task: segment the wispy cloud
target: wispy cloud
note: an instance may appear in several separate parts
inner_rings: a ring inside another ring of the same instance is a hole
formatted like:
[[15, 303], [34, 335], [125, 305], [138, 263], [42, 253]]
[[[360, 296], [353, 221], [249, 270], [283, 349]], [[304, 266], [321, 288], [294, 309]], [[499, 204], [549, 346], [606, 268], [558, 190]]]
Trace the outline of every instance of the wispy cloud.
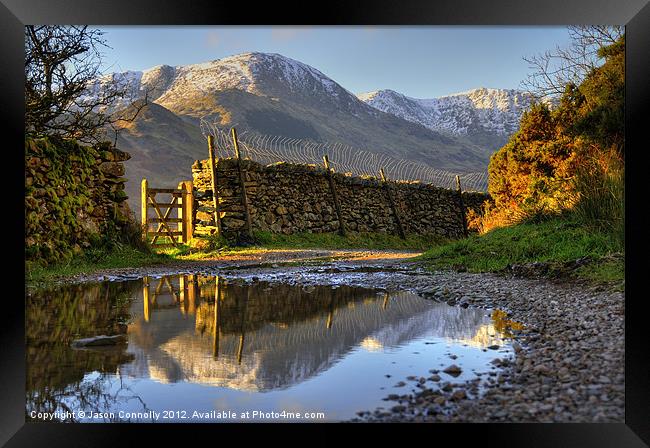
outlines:
[[209, 30], [205, 35], [204, 46], [211, 49], [218, 48], [222, 51], [248, 51], [249, 47], [251, 47], [252, 43], [249, 39], [240, 35], [224, 30]]
[[206, 37], [206, 42], [205, 42], [208, 47], [213, 47], [211, 48], [218, 47], [222, 42], [222, 40], [220, 35], [218, 31], [208, 31]]
[[298, 39], [303, 37], [311, 32], [311, 29], [307, 28], [288, 28], [282, 27], [280, 28], [273, 28], [271, 31], [271, 37], [273, 41], [280, 42], [284, 42]]

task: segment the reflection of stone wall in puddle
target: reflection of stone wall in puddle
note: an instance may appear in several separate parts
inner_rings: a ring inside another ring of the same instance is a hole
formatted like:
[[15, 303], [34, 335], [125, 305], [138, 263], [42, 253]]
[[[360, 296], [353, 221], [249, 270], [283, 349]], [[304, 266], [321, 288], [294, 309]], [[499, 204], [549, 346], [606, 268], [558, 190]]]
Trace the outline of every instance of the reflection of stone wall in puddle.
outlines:
[[[222, 297], [219, 310], [220, 316], [220, 328], [223, 333], [235, 333], [254, 330], [269, 323], [288, 326], [297, 322], [318, 317], [329, 309], [337, 309], [348, 306], [353, 303], [369, 300], [374, 301], [377, 295], [375, 290], [342, 286], [335, 289], [320, 286], [302, 288], [285, 284], [270, 285], [264, 282], [257, 282], [248, 286], [230, 285], [220, 285]], [[203, 301], [196, 309], [196, 329], [201, 333], [206, 332], [212, 334], [214, 330], [214, 300], [210, 302]], [[214, 297], [214, 281], [205, 286], [211, 291], [206, 297]]]
[[26, 378], [27, 406], [36, 411], [53, 405], [58, 406], [58, 400], [49, 400], [53, 396], [75, 396], [80, 384], [87, 372], [114, 373], [119, 365], [133, 360], [127, 352], [125, 345], [94, 350], [74, 350], [70, 345], [74, 339], [105, 334], [125, 334], [127, 328], [124, 322], [129, 318], [129, 303], [127, 299], [132, 293], [135, 285], [125, 283], [110, 283], [89, 285], [70, 285], [37, 291], [27, 296], [25, 309], [26, 317], [25, 327], [26, 333]]
[[[288, 234], [303, 232], [316, 233], [338, 231], [339, 225], [325, 169], [313, 165], [304, 165], [281, 163], [265, 166], [245, 159], [242, 163], [247, 183], [246, 190], [248, 198], [253, 229]], [[457, 192], [416, 182], [390, 182], [406, 233], [435, 234], [453, 238], [461, 236], [463, 231]], [[376, 178], [364, 178], [333, 174], [345, 226], [349, 231], [397, 233], [395, 220], [383, 185]], [[217, 164], [217, 182], [223, 231], [226, 235], [242, 231], [245, 221], [244, 209], [241, 199], [240, 182], [234, 159], [220, 159]], [[214, 225], [212, 187], [208, 161], [196, 161], [192, 168], [197, 212], [195, 224], [199, 233]], [[480, 193], [466, 192], [463, 197], [465, 206], [478, 212], [487, 195]]]
[[134, 309], [134, 315], [139, 317], [132, 320], [128, 327], [129, 341], [144, 349], [153, 349], [164, 343], [170, 339], [185, 331], [194, 330], [194, 320], [190, 318], [183, 318], [178, 304], [172, 307], [161, 309], [151, 307], [150, 314], [150, 321], [147, 323], [142, 315], [142, 302], [138, 302], [138, 309]]
[[[427, 333], [459, 339], [473, 337], [484, 322], [482, 313], [477, 310], [465, 310], [431, 302], [405, 294], [392, 297], [385, 309], [383, 296], [376, 296], [354, 303], [354, 307], [341, 306], [331, 314], [331, 329], [327, 328], [329, 314], [326, 309], [311, 318], [294, 321], [285, 329], [271, 319], [245, 333], [241, 366], [237, 360], [240, 338], [239, 332], [223, 332], [219, 339], [219, 356], [213, 359], [214, 335], [209, 330], [202, 333], [187, 329], [163, 343], [156, 350], [148, 351], [151, 377], [164, 381], [186, 381], [245, 390], [270, 390], [287, 387], [305, 380], [329, 368], [370, 336], [383, 345], [397, 345]], [[214, 316], [214, 304], [206, 304], [206, 314]]]

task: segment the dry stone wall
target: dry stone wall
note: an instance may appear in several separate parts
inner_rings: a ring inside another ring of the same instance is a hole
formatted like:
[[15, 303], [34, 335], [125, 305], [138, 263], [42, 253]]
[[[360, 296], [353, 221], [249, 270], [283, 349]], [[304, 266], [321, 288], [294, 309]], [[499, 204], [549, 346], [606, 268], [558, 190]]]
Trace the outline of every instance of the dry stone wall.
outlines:
[[[463, 229], [458, 192], [427, 184], [408, 182], [392, 182], [382, 183], [379, 179], [357, 177], [334, 173], [333, 179], [346, 232], [379, 232], [398, 234], [398, 229], [386, 188], [392, 189], [394, 203], [406, 234], [435, 234], [450, 238], [463, 236]], [[332, 194], [325, 169], [314, 165], [279, 163], [265, 166], [249, 160], [242, 160], [241, 165], [244, 175], [253, 231], [267, 231], [284, 234], [334, 232], [339, 230], [339, 223]], [[246, 223], [236, 159], [220, 159], [216, 166], [216, 173], [223, 234], [227, 237], [240, 235], [245, 228]], [[211, 232], [215, 228], [210, 170], [208, 160], [195, 162], [192, 168], [194, 188], [195, 233]], [[482, 204], [488, 198], [487, 194], [478, 192], [463, 192], [463, 200], [466, 210], [473, 209], [479, 212]]]
[[75, 141], [44, 139], [25, 139], [25, 233], [26, 259], [46, 262], [61, 261], [81, 252], [106, 235], [111, 230], [119, 236], [132, 221], [132, 214], [126, 202], [127, 196], [124, 190], [126, 180], [123, 162], [129, 159], [130, 155], [106, 144], [93, 147], [80, 145]]

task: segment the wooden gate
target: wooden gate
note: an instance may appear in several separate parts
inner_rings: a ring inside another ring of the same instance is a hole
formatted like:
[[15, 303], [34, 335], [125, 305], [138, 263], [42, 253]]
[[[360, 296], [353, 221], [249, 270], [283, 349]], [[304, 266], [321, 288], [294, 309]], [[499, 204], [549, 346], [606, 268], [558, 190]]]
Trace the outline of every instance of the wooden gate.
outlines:
[[[155, 247], [163, 247], [176, 246], [180, 243], [186, 243], [192, 238], [193, 228], [193, 210], [192, 181], [180, 182], [177, 189], [159, 188], [149, 188], [147, 179], [143, 179], [141, 194], [143, 238]], [[160, 202], [156, 200], [156, 194], [165, 194], [171, 197], [170, 202]], [[148, 210], [154, 209], [155, 217], [149, 217]], [[151, 229], [150, 224], [157, 225], [155, 230]], [[178, 210], [175, 217], [172, 213], [173, 209]]]

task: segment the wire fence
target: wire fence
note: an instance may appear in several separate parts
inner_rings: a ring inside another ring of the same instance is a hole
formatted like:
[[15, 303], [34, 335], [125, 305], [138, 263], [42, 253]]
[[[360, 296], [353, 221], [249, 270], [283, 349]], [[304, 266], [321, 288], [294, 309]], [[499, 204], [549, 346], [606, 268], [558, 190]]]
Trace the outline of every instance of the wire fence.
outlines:
[[[460, 177], [462, 188], [466, 191], [487, 191], [488, 177], [487, 172], [458, 173], [437, 169], [420, 162], [398, 158], [353, 147], [341, 143], [317, 142], [310, 140], [264, 135], [248, 132], [243, 132], [237, 135], [241, 156], [263, 164], [270, 164], [283, 161], [291, 163], [319, 165], [323, 163], [323, 155], [327, 154], [331, 167], [338, 173], [348, 173], [358, 176], [370, 176], [379, 177], [379, 171], [382, 167], [389, 180], [429, 183], [443, 188], [456, 188], [456, 174]], [[213, 122], [201, 119], [201, 130], [205, 139], [209, 135], [214, 136], [216, 156], [222, 158], [235, 157], [234, 144], [231, 135]]]

